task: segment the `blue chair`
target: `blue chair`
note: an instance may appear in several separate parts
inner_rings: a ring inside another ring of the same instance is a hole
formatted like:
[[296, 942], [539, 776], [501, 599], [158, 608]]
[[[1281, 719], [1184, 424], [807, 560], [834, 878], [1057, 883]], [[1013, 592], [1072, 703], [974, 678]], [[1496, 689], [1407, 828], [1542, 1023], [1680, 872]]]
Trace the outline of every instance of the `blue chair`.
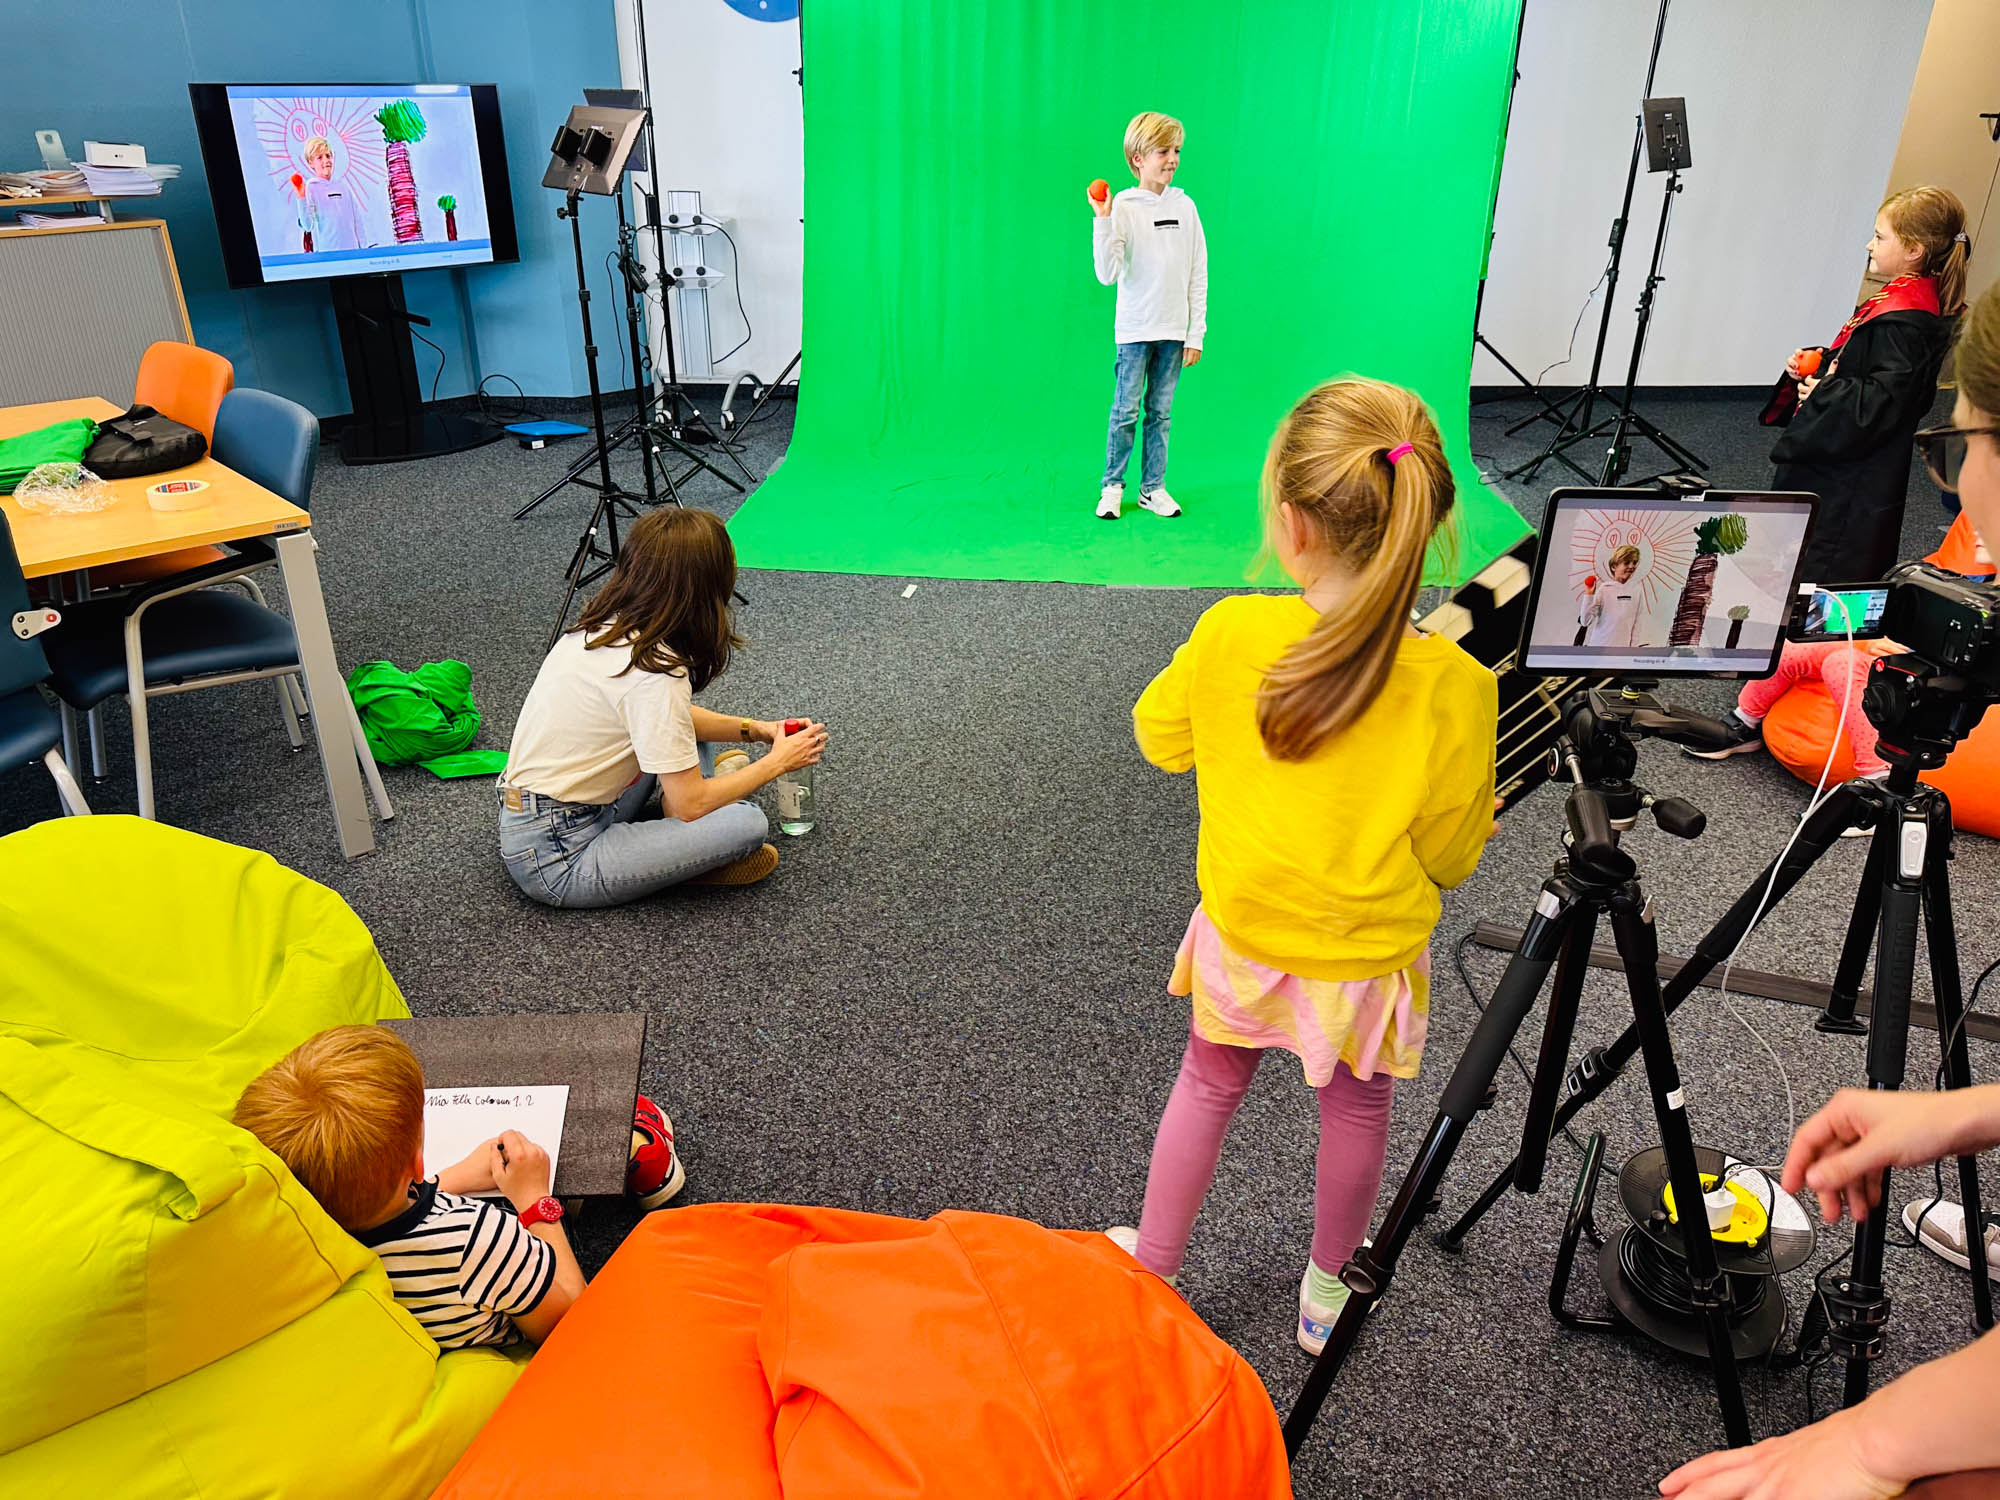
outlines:
[[[294, 751], [305, 746], [299, 722], [305, 708], [297, 641], [289, 620], [269, 608], [253, 573], [275, 561], [272, 547], [259, 539], [233, 543], [234, 555], [115, 595], [66, 607], [64, 628], [49, 649], [50, 684], [68, 708], [87, 713], [121, 693], [130, 707], [140, 816], [156, 816], [147, 707], [150, 698], [262, 679], [276, 679], [287, 733]], [[217, 415], [212, 455], [217, 461], [306, 509], [320, 445], [317, 419], [302, 406], [271, 393], [239, 387], [226, 394]], [[381, 817], [395, 815], [351, 701], [343, 696], [351, 741]], [[248, 597], [215, 585], [240, 583]]]
[[22, 634], [45, 620], [50, 607], [32, 605], [4, 511], [0, 511], [0, 770], [9, 770], [39, 760], [50, 770], [65, 814], [87, 814], [90, 810], [58, 746], [62, 735], [61, 720], [37, 689], [49, 673], [40, 632]]

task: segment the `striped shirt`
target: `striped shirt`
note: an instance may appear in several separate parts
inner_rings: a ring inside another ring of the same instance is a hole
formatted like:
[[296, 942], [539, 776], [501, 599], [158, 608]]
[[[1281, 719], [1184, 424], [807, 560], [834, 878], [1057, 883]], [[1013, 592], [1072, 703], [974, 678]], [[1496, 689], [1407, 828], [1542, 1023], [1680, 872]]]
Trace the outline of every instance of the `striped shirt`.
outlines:
[[415, 1185], [410, 1206], [395, 1218], [353, 1236], [375, 1252], [386, 1268], [395, 1297], [443, 1349], [509, 1343], [517, 1336], [509, 1317], [530, 1313], [550, 1290], [556, 1270], [556, 1252], [522, 1225], [514, 1214], [493, 1202], [441, 1192], [431, 1180]]

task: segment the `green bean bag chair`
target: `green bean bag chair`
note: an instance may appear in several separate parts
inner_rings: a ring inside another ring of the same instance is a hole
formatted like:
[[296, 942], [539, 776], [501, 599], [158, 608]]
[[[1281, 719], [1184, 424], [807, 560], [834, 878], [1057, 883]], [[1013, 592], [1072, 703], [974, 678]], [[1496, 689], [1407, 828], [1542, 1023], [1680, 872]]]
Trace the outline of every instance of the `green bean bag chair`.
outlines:
[[333, 1223], [277, 1159], [227, 1119], [245, 1082], [312, 1033], [409, 1014], [365, 927], [337, 895], [259, 854], [128, 816], [54, 820], [0, 839], [0, 1154], [5, 1163], [10, 1225], [0, 1244], [8, 1328], [0, 1343], [0, 1495], [165, 1497], [423, 1497], [435, 1487], [512, 1384], [520, 1365], [492, 1349], [443, 1353], [395, 1303], [378, 1260]]

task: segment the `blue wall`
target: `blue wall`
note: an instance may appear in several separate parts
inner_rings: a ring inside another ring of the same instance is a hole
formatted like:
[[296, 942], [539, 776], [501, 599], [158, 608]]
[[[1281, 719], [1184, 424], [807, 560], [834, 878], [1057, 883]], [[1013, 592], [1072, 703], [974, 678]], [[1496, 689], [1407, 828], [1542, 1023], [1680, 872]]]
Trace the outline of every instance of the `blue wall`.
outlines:
[[[584, 88], [620, 85], [613, 11], [609, 0], [572, 0], [533, 8], [524, 0], [347, 0], [332, 5], [284, 6], [252, 0], [104, 0], [77, 18], [48, 5], [15, 8], [6, 31], [11, 65], [0, 93], [0, 169], [39, 166], [32, 131], [53, 127], [76, 159], [86, 138], [142, 143], [151, 160], [181, 163], [185, 171], [157, 197], [120, 206], [121, 216], [166, 219], [198, 342], [235, 362], [237, 382], [286, 394], [326, 417], [350, 408], [327, 287], [319, 282], [231, 291], [226, 285], [186, 88], [188, 82], [472, 82], [499, 86], [521, 256], [519, 264], [406, 273], [408, 306], [434, 321], [426, 334], [446, 351], [439, 397], [466, 394], [486, 375], [511, 375], [529, 395], [574, 395], [587, 390], [568, 226], [554, 217], [561, 198], [539, 186], [548, 141]], [[584, 215], [586, 264], [599, 273], [614, 240], [612, 203], [589, 198]], [[438, 356], [419, 342], [414, 353], [427, 390]], [[610, 316], [602, 274], [593, 276], [595, 322]], [[608, 363], [617, 359], [609, 327], [599, 327]], [[505, 381], [494, 381], [493, 394], [512, 393]]]

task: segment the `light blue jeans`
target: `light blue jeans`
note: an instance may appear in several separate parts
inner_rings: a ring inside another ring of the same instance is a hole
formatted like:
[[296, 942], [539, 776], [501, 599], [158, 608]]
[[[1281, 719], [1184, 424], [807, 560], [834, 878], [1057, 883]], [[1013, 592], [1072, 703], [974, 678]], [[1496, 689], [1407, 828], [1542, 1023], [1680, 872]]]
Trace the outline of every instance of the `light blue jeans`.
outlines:
[[1171, 404], [1182, 365], [1183, 341], [1166, 340], [1117, 344], [1114, 396], [1110, 416], [1105, 485], [1123, 484], [1141, 419], [1143, 387], [1143, 436], [1141, 446], [1141, 496], [1149, 495], [1162, 488], [1167, 464]]
[[[571, 803], [523, 792], [523, 811], [513, 812], [502, 802], [499, 814], [499, 849], [508, 874], [525, 894], [543, 904], [564, 908], [600, 908], [630, 902], [734, 861], [756, 850], [767, 839], [768, 823], [764, 812], [752, 802], [731, 803], [689, 823], [666, 816], [638, 821], [640, 812], [657, 787], [657, 778], [646, 774], [610, 805]], [[704, 743], [699, 748], [703, 775], [713, 775], [714, 748]]]

